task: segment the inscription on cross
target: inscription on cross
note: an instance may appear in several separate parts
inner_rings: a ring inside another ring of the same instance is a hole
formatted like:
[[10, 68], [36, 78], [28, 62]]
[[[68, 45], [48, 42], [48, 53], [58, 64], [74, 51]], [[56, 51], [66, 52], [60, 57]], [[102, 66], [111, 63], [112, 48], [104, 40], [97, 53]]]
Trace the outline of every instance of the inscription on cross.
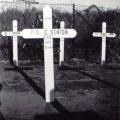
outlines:
[[96, 37], [102, 37], [102, 46], [101, 55], [102, 53], [101, 58], [101, 65], [104, 65], [106, 60], [106, 38], [108, 37], [113, 38], [117, 35], [114, 33], [107, 33], [106, 30], [106, 22], [103, 22], [102, 25], [102, 33], [98, 32], [93, 32], [93, 36]]

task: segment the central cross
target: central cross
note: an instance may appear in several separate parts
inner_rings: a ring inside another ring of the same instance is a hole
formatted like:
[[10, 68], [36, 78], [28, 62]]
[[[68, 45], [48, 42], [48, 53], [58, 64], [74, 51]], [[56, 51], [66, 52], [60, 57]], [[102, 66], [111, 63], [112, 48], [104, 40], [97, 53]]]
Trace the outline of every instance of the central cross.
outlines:
[[52, 10], [49, 6], [45, 6], [43, 9], [43, 29], [25, 29], [21, 32], [20, 33], [21, 36], [23, 36], [23, 38], [27, 38], [31, 39], [38, 38], [44, 38], [44, 60], [45, 76], [45, 94], [46, 102], [50, 102], [54, 101], [54, 66], [53, 62], [54, 64], [53, 57], [53, 38], [58, 38], [62, 39], [67, 38], [74, 38], [77, 34], [77, 32], [73, 29], [53, 29], [52, 26]]
[[[17, 31], [17, 21], [13, 21], [13, 31], [6, 31], [2, 32], [2, 35], [5, 36], [12, 36], [13, 38], [13, 43], [16, 43], [13, 46], [13, 47], [16, 46], [15, 49], [13, 51], [13, 57], [14, 55], [16, 61], [18, 61], [17, 51], [16, 47], [17, 47], [17, 42], [14, 41], [17, 41], [17, 36], [21, 36], [26, 39], [44, 38], [44, 62], [45, 80], [45, 96], [46, 102], [53, 102], [54, 100], [54, 69], [53, 52], [53, 38], [60, 38], [61, 41], [63, 41], [65, 37], [66, 38], [74, 38], [77, 34], [77, 32], [73, 29], [65, 29], [64, 27], [64, 23], [62, 22], [63, 25], [62, 25], [60, 29], [53, 29], [52, 26], [52, 10], [49, 6], [45, 6], [43, 9], [43, 29], [24, 29], [21, 31]], [[61, 50], [64, 46], [63, 46], [63, 43], [60, 45]], [[61, 45], [62, 45], [63, 47], [61, 47]], [[63, 59], [60, 60], [63, 61]], [[62, 53], [64, 52], [63, 50]]]

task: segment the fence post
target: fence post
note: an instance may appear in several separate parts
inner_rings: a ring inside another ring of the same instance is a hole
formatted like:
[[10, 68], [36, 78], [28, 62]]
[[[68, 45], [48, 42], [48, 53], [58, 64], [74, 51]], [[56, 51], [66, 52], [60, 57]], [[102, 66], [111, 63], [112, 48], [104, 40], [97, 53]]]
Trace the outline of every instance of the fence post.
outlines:
[[[71, 51], [72, 49], [72, 58], [76, 57], [75, 56], [75, 38], [73, 38], [71, 47], [72, 47]], [[75, 28], [75, 4], [73, 4], [73, 20], [72, 27]]]

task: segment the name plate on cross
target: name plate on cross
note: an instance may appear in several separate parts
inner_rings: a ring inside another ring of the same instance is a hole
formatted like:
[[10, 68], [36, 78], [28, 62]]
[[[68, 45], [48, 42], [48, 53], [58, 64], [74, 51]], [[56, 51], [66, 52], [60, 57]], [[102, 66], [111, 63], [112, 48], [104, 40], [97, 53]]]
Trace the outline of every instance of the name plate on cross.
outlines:
[[36, 38], [72, 38], [76, 36], [76, 31], [73, 29], [53, 29], [49, 30], [45, 29], [24, 29], [20, 34], [24, 37], [22, 38], [27, 38], [31, 39]]

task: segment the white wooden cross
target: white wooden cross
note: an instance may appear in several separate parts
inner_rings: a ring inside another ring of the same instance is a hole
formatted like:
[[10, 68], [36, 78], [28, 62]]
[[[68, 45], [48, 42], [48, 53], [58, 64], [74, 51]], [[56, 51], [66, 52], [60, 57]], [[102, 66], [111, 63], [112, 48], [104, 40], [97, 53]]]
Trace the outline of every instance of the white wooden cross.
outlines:
[[101, 54], [102, 52], [101, 59], [101, 65], [104, 65], [106, 60], [106, 38], [109, 37], [113, 38], [117, 35], [114, 33], [106, 33], [106, 22], [103, 22], [102, 25], [102, 33], [100, 32], [93, 32], [93, 36], [96, 37], [102, 37], [102, 49]]
[[18, 66], [18, 42], [17, 37], [20, 36], [21, 36], [20, 33], [21, 32], [17, 30], [17, 21], [15, 20], [13, 20], [13, 31], [4, 31], [0, 34], [3, 36], [12, 36], [13, 38], [13, 61], [14, 65]]
[[53, 52], [53, 38], [63, 38], [61, 39], [68, 38], [74, 38], [77, 34], [77, 32], [73, 29], [53, 29], [52, 26], [52, 10], [49, 6], [45, 6], [43, 9], [43, 27], [45, 28], [41, 29], [25, 29], [20, 33], [23, 37], [24, 38], [34, 39], [37, 38], [44, 38], [44, 62], [45, 66], [44, 64], [45, 72], [45, 96], [46, 102], [53, 102], [54, 100], [54, 69]]
[[[61, 63], [64, 62], [64, 38], [60, 38], [60, 48], [59, 61], [59, 66], [61, 66]], [[60, 25], [60, 29], [63, 30], [64, 30], [65, 26], [63, 21], [61, 21]]]

